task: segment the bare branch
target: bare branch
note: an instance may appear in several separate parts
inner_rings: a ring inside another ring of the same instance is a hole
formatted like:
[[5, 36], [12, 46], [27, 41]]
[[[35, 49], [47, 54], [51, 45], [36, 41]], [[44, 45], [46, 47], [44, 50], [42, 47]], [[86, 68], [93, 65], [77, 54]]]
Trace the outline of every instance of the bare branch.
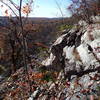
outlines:
[[15, 11], [10, 7], [11, 6], [6, 3], [2, 1], [0, 1], [1, 2], [9, 8], [18, 19], [17, 13], [16, 15]]

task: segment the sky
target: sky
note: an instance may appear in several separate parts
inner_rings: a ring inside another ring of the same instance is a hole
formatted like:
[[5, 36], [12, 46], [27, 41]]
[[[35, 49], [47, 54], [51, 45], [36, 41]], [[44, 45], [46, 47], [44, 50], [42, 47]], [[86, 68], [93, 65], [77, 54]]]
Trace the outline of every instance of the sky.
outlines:
[[[58, 5], [57, 7], [56, 1], [57, 1], [57, 2], [59, 5], [63, 13], [63, 17], [67, 17], [65, 16], [69, 17], [70, 15], [69, 10], [68, 12], [66, 8], [70, 5], [70, 2], [71, 4], [70, 0], [39, 0], [35, 0], [33, 5], [32, 8], [33, 6], [32, 10], [33, 9], [31, 13], [28, 15], [31, 17], [46, 17], [50, 18], [57, 17], [62, 17], [62, 15], [60, 11]], [[2, 16], [3, 15], [4, 17], [4, 11], [8, 8], [4, 6], [3, 7], [0, 11], [0, 16]], [[14, 1], [16, 3], [18, 3], [18, 0], [11, 0]], [[1, 2], [0, 5], [2, 5]], [[9, 13], [11, 13], [10, 10]]]

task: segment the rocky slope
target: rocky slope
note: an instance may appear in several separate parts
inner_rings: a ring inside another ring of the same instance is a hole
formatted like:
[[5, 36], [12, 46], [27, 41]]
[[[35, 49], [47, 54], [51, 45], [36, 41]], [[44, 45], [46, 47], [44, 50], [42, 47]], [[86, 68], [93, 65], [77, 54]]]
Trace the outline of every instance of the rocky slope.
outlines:
[[[89, 25], [83, 21], [80, 21], [79, 24], [74, 27], [69, 31], [64, 31], [61, 36], [57, 39], [51, 47], [50, 50], [50, 55], [47, 59], [43, 61], [41, 65], [40, 70], [43, 70], [44, 72], [40, 73], [35, 72], [31, 69], [29, 69], [28, 74], [29, 72], [29, 76], [25, 75], [23, 68], [20, 68], [16, 73], [6, 80], [0, 84], [0, 95], [3, 94], [1, 97], [5, 99], [3, 100], [9, 100], [7, 99], [14, 100], [21, 100], [19, 99], [26, 100], [89, 100], [95, 100], [93, 99], [99, 100], [100, 98], [100, 22], [95, 19], [94, 23], [90, 25]], [[31, 85], [29, 84], [27, 83], [31, 83]], [[31, 87], [31, 91], [30, 93], [30, 89]], [[50, 77], [53, 76], [53, 78]], [[44, 81], [42, 80], [45, 79]]]
[[[97, 97], [97, 94], [100, 95], [100, 90], [96, 90], [99, 86], [100, 88], [100, 24], [98, 19], [96, 22], [96, 18], [94, 24], [89, 25], [84, 22], [85, 21], [80, 21], [77, 27], [75, 27], [58, 38], [52, 46], [50, 50], [50, 57], [49, 57], [44, 61], [42, 62], [46, 67], [47, 70], [55, 70], [59, 72], [60, 72], [56, 85], [54, 83], [54, 85], [51, 89], [50, 87], [50, 91], [52, 91], [56, 94], [57, 100], [59, 99], [60, 100], [80, 100], [84, 98], [89, 98], [89, 95], [92, 95], [91, 99], [92, 98]], [[63, 78], [65, 81], [66, 87], [63, 87], [64, 82], [62, 82]], [[57, 84], [57, 89], [55, 89], [56, 87]], [[63, 96], [60, 95], [63, 94]], [[98, 16], [97, 18], [99, 18]], [[64, 99], [61, 99], [62, 98]]]
[[[100, 24], [91, 24], [93, 25], [88, 25], [84, 27], [82, 27], [78, 29], [73, 29], [68, 32], [57, 39], [56, 41], [52, 46], [50, 52], [51, 52], [50, 57], [45, 60], [47, 61], [43, 61], [43, 64], [47, 66], [49, 68], [50, 68], [49, 66], [53, 67], [53, 69], [60, 71], [62, 68], [67, 68], [68, 71], [68, 67], [69, 65], [67, 64], [71, 64], [75, 65], [73, 67], [69, 67], [69, 70], [76, 70], [77, 72], [83, 70], [81, 71], [85, 71], [85, 70], [99, 67], [100, 61]], [[63, 67], [61, 65], [63, 61]]]

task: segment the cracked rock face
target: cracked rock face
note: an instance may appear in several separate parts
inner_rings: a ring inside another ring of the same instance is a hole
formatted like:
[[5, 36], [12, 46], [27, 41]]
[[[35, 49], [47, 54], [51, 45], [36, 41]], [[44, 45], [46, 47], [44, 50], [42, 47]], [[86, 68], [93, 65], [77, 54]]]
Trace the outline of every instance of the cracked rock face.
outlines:
[[44, 62], [43, 60], [43, 65], [47, 66], [47, 68], [55, 69], [57, 71], [61, 71], [62, 69], [66, 69], [66, 71], [69, 70], [67, 71], [74, 70], [79, 71], [83, 70], [92, 69], [99, 67], [100, 63], [100, 24], [93, 24], [91, 25], [87, 25], [87, 28], [85, 25], [85, 28], [83, 27], [79, 29], [73, 29], [68, 32], [65, 34], [59, 37], [52, 46], [50, 50], [51, 52], [49, 59], [48, 57]]
[[46, 60], [41, 63], [45, 66], [46, 66], [46, 69], [60, 72], [57, 78], [56, 82], [53, 83], [49, 85], [48, 89], [46, 91], [50, 95], [46, 95], [45, 95], [40, 99], [38, 100], [46, 100], [47, 97], [48, 99], [49, 100], [54, 100], [48, 96], [51, 95], [52, 98], [54, 96], [54, 94], [57, 99], [58, 100], [82, 100], [90, 99], [90, 95], [95, 96], [96, 94], [96, 98], [100, 93], [96, 90], [99, 85], [100, 87], [100, 24], [94, 24], [88, 25], [84, 22], [80, 22], [79, 24], [81, 24], [79, 29], [75, 28], [74, 28], [69, 31], [64, 32], [64, 34], [57, 39], [50, 49], [50, 55]]

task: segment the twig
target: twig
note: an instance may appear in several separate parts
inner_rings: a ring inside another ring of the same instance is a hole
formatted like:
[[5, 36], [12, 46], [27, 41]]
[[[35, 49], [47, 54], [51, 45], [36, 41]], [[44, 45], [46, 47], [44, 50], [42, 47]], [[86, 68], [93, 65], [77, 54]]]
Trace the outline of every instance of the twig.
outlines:
[[62, 18], [62, 24], [64, 24], [64, 17], [63, 19], [64, 16], [61, 8], [58, 2], [56, 1], [58, 0], [54, 0], [61, 14]]
[[10, 7], [11, 6], [6, 3], [2, 1], [0, 1], [1, 2], [9, 8], [18, 19], [17, 13], [16, 15], [15, 11]]
[[31, 87], [30, 78], [28, 72], [27, 64], [27, 60], [26, 56], [27, 58], [27, 54], [26, 41], [24, 35], [23, 25], [22, 20], [22, 16], [21, 12], [22, 8], [21, 10], [22, 4], [22, 0], [20, 0], [20, 4], [19, 13], [19, 18], [21, 30], [22, 37], [23, 51], [23, 60], [26, 74], [28, 76], [28, 80], [30, 87], [30, 95], [31, 93]]

